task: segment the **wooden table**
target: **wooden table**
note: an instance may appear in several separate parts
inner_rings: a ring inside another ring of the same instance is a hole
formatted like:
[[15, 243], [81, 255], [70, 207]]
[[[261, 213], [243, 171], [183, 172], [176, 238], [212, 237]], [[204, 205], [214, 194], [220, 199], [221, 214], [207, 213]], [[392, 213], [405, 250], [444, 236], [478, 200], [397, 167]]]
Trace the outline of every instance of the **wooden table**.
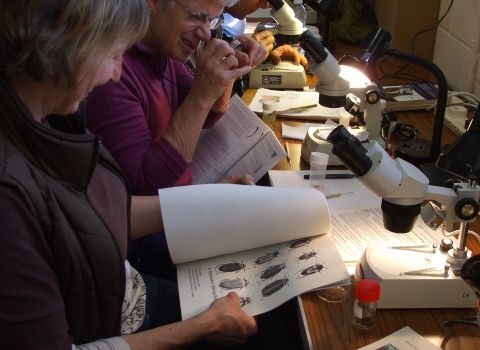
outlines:
[[[442, 349], [480, 349], [480, 329], [471, 326], [459, 325], [447, 327], [443, 326], [444, 320], [454, 320], [476, 315], [477, 309], [378, 309], [374, 328], [367, 331], [361, 331], [352, 326], [353, 297], [351, 295], [344, 303], [328, 303], [319, 298], [314, 291], [298, 296], [300, 323], [305, 349], [356, 349], [372, 343], [406, 326], [410, 327], [415, 331]], [[415, 125], [419, 130], [419, 138], [426, 139], [431, 139], [434, 116], [433, 112], [421, 111], [397, 112], [398, 122]], [[308, 170], [310, 165], [301, 159], [301, 141], [288, 140], [291, 154], [291, 167], [285, 158], [273, 169], [280, 170]], [[281, 134], [281, 125], [299, 126], [304, 121], [287, 118], [278, 118], [275, 127], [275, 134], [282, 144], [286, 143]], [[450, 144], [458, 137], [444, 126], [441, 145]], [[476, 254], [480, 253], [480, 245], [475, 237], [469, 236], [466, 246]], [[255, 94], [255, 90], [246, 90], [242, 100], [249, 105]], [[469, 227], [476, 232], [480, 234], [480, 219]]]

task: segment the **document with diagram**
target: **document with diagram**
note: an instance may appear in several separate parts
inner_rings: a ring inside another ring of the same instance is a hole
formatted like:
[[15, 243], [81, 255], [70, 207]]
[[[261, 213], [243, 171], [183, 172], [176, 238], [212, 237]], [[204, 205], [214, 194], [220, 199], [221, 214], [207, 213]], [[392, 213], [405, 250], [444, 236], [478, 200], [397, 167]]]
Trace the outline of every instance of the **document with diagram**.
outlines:
[[331, 226], [327, 203], [324, 194], [314, 189], [276, 188], [264, 186], [247, 186], [227, 184], [208, 184], [160, 189], [159, 194], [168, 246], [172, 260], [177, 266], [177, 275], [182, 317], [189, 318], [207, 309], [214, 300], [233, 292], [238, 293], [243, 310], [252, 316], [269, 311], [301, 293], [337, 284], [349, 284], [349, 275], [330, 234]]
[[223, 117], [210, 129], [203, 130], [199, 138], [190, 168], [194, 184], [202, 184], [215, 183], [234, 175], [250, 174], [256, 182], [282, 159], [287, 155], [272, 130], [240, 99], [238, 95], [234, 95], [231, 99], [229, 108]]

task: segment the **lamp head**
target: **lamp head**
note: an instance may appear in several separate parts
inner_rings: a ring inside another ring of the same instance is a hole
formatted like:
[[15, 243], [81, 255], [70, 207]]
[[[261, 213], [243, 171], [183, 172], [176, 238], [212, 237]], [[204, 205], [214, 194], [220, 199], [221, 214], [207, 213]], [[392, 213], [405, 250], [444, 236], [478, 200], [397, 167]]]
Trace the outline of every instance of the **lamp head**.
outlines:
[[378, 57], [383, 55], [386, 49], [388, 48], [391, 37], [390, 33], [385, 29], [378, 27], [374, 27], [367, 36], [358, 50], [351, 54], [345, 55], [339, 60], [338, 64], [349, 66], [355, 68], [366, 75], [370, 80], [376, 82], [378, 79], [378, 75], [376, 69]]
[[444, 170], [466, 179], [472, 177], [477, 179], [480, 175], [480, 107], [477, 107], [473, 118], [466, 132], [461, 136], [444, 152], [440, 155], [436, 163], [436, 166]]

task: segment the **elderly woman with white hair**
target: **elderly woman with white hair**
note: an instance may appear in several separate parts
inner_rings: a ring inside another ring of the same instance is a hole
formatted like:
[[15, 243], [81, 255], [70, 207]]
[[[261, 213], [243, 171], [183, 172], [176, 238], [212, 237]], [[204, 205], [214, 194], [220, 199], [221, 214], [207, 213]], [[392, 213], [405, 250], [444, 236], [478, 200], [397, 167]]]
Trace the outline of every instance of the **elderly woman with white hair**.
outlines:
[[[241, 50], [236, 51], [223, 40], [210, 38], [210, 29], [215, 26], [225, 7], [233, 5], [237, 0], [145, 0], [149, 9], [150, 23], [146, 35], [123, 55], [123, 69], [119, 83], [108, 83], [89, 94], [86, 105], [87, 111], [86, 124], [89, 131], [102, 137], [102, 142], [112, 155], [128, 179], [134, 195], [156, 195], [159, 188], [192, 185], [190, 165], [201, 130], [212, 127], [223, 115], [228, 108], [232, 87], [235, 79], [246, 74], [266, 56], [266, 49], [249, 35], [242, 35], [237, 38], [242, 44]], [[137, 269], [142, 272], [176, 281], [175, 268], [171, 262], [164, 233], [159, 233], [134, 242]], [[201, 42], [209, 42], [197, 60], [197, 68], [194, 76], [184, 65]], [[250, 174], [229, 179], [231, 183], [254, 185]]]

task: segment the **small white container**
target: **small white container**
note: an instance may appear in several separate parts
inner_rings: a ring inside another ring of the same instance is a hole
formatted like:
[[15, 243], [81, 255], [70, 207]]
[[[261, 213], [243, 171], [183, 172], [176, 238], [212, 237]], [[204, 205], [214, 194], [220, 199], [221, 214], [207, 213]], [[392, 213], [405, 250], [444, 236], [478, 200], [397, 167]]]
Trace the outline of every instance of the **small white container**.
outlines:
[[269, 100], [263, 102], [263, 114], [262, 121], [273, 130], [274, 130], [276, 119], [276, 113], [278, 105], [279, 104], [275, 101]]
[[318, 190], [323, 191], [325, 187], [326, 170], [328, 163], [329, 155], [324, 153], [318, 152], [312, 152], [310, 155], [310, 169], [309, 186], [317, 189]]
[[342, 111], [340, 114], [339, 119], [339, 124], [345, 126], [343, 127], [348, 127], [350, 123], [351, 115], [351, 114], [346, 111]]

